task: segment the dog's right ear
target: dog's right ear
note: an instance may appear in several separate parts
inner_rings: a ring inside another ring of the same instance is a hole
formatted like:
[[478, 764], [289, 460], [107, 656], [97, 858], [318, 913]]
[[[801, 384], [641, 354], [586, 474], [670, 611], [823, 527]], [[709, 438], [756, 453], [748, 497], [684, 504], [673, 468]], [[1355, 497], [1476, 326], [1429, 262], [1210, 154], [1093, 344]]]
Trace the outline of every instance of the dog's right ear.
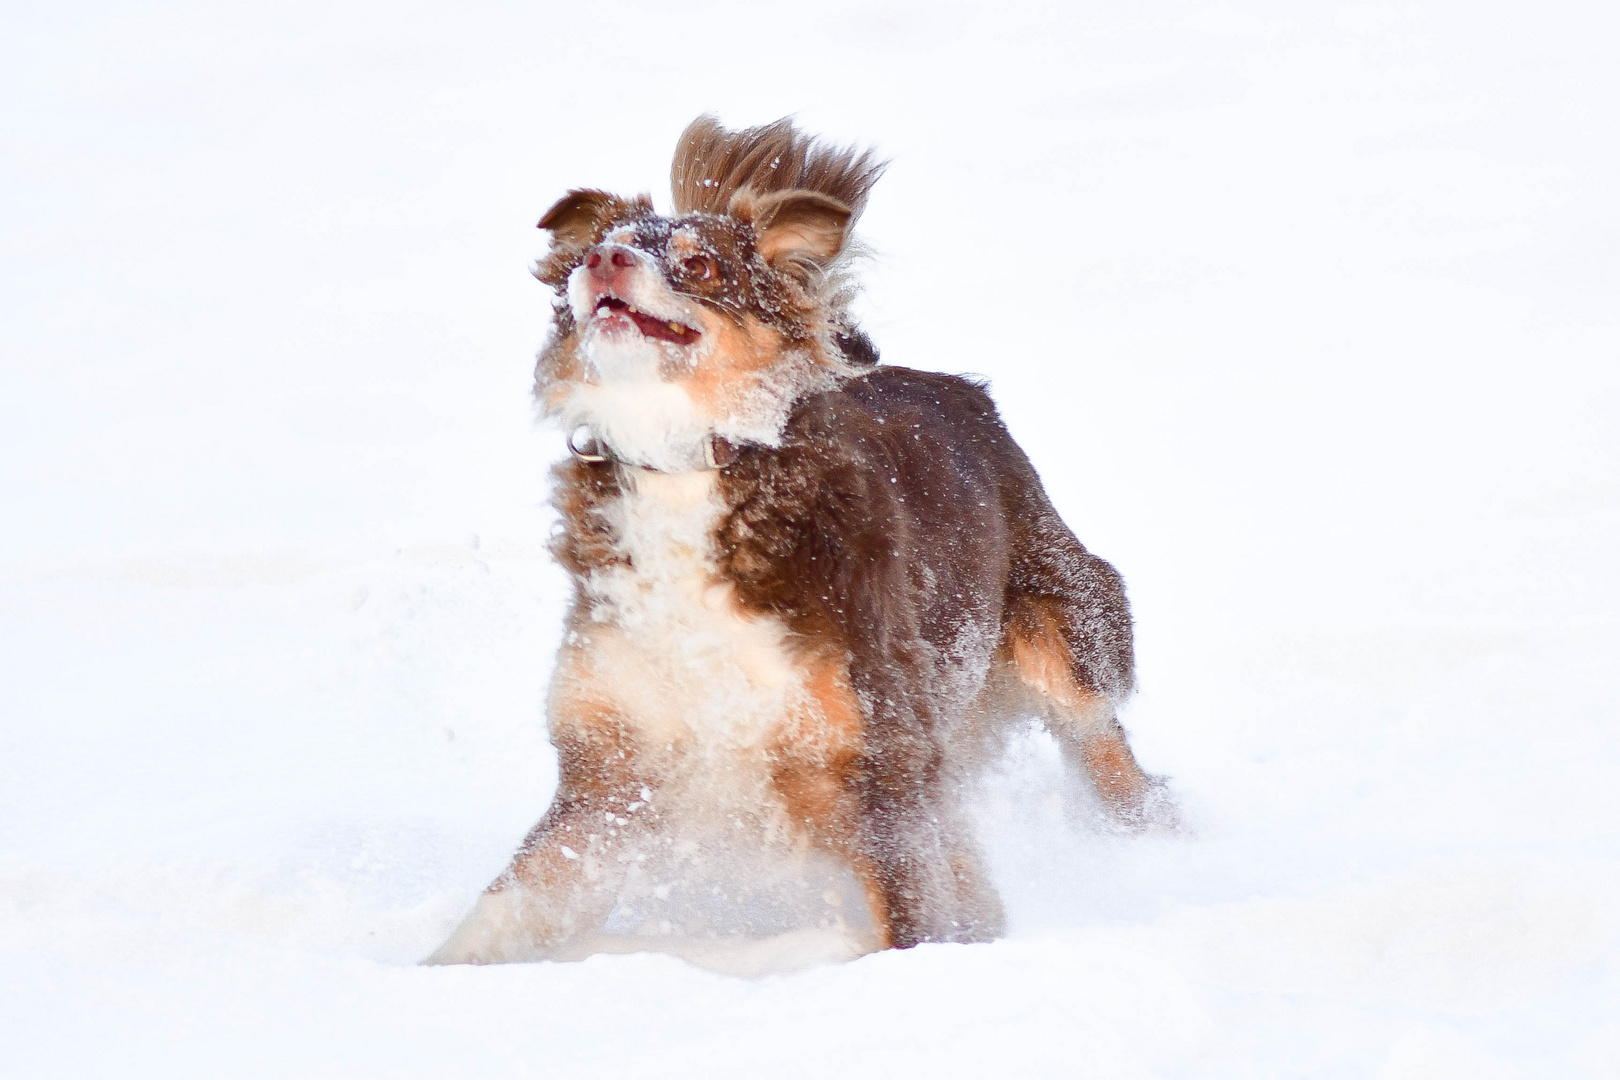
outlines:
[[583, 247], [591, 242], [602, 225], [616, 216], [615, 212], [630, 206], [625, 201], [609, 193], [592, 189], [576, 189], [567, 193], [542, 216], [537, 227], [551, 231], [555, 244], [573, 247]]
[[564, 288], [569, 275], [578, 264], [586, 248], [592, 245], [606, 228], [614, 223], [653, 212], [650, 197], [643, 195], [627, 200], [603, 191], [591, 189], [577, 189], [569, 192], [546, 212], [539, 221], [538, 227], [550, 231], [553, 243], [550, 253], [543, 257], [532, 271], [539, 280], [556, 289]]

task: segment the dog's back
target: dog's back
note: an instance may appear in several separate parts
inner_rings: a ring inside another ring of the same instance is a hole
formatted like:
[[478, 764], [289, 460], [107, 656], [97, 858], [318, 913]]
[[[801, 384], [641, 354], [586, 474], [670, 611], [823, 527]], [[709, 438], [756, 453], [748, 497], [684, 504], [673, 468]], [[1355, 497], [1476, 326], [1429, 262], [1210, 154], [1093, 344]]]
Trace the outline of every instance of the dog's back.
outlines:
[[1008, 633], [1008, 623], [1059, 599], [1076, 607], [1063, 620], [1064, 635], [1075, 639], [1072, 661], [1079, 684], [1089, 692], [1121, 699], [1133, 683], [1130, 620], [1120, 580], [1111, 567], [1085, 550], [1053, 509], [1031, 463], [1010, 436], [983, 386], [963, 377], [886, 366], [807, 398], [790, 417], [781, 448], [750, 448], [720, 479], [731, 514], [722, 528], [723, 566], [754, 606], [792, 616], [806, 637], [820, 637], [831, 628], [874, 667], [901, 662], [899, 653], [920, 645], [934, 677], [980, 683], [989, 658]]

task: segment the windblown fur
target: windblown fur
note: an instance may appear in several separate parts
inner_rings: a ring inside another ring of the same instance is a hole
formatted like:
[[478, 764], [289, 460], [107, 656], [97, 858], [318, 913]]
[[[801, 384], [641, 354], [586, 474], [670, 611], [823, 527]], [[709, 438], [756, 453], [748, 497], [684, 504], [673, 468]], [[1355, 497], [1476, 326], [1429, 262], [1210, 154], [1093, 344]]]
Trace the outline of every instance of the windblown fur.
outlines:
[[[869, 153], [820, 145], [783, 121], [734, 133], [702, 116], [680, 138], [672, 171], [676, 217], [657, 215], [649, 199], [573, 190], [540, 219], [554, 244], [536, 274], [558, 292], [553, 333], [536, 367], [540, 408], [571, 432], [576, 454], [555, 468], [556, 555], [576, 589], [547, 707], [561, 774], [552, 807], [433, 962], [479, 962], [583, 955], [614, 931], [648, 947], [813, 927], [840, 937], [836, 954], [997, 936], [1002, 914], [963, 816], [960, 794], [999, 726], [1038, 716], [1121, 821], [1140, 823], [1163, 810], [1114, 716], [1134, 685], [1130, 617], [1119, 575], [1080, 544], [1056, 513], [980, 383], [884, 365], [847, 312], [850, 231], [884, 165]], [[733, 919], [717, 915], [713, 897], [730, 898]]]
[[745, 187], [760, 195], [796, 189], [814, 191], [840, 201], [851, 210], [852, 220], [861, 215], [871, 188], [887, 166], [869, 150], [829, 147], [801, 134], [787, 118], [751, 129], [728, 131], [711, 115], [695, 119], [678, 141], [670, 174], [676, 213], [726, 213], [732, 198]]

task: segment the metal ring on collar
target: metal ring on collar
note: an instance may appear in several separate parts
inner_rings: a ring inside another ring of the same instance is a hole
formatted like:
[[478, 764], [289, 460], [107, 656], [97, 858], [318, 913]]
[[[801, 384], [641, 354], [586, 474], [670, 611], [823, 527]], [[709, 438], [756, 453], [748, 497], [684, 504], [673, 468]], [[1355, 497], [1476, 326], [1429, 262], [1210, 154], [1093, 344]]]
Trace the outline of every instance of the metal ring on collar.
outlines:
[[[599, 440], [589, 435], [589, 427], [581, 426], [570, 432], [566, 439], [567, 446], [571, 454], [579, 460], [589, 463], [595, 463], [609, 460], [609, 455], [599, 452], [603, 447]], [[587, 438], [584, 449], [576, 443], [576, 438], [581, 431], [587, 432]]]
[[708, 469], [715, 471], [723, 470], [737, 460], [739, 452], [736, 446], [729, 441], [718, 436], [712, 436], [705, 440], [703, 448], [704, 460]]

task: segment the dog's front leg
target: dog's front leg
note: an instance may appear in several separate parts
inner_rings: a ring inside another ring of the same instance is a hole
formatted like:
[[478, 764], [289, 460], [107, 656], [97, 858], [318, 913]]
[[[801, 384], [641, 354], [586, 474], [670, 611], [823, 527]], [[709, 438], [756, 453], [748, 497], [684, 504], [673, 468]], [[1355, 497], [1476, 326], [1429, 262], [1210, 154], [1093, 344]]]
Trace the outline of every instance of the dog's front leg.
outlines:
[[549, 958], [575, 938], [599, 929], [618, 896], [637, 842], [655, 828], [656, 817], [637, 767], [638, 755], [620, 715], [554, 692], [552, 735], [558, 751], [560, 774], [558, 791], [550, 809], [524, 840], [508, 868], [483, 892], [471, 914], [427, 961], [431, 964], [511, 962]]
[[565, 788], [519, 849], [510, 866], [481, 894], [472, 912], [426, 962], [430, 964], [496, 963], [545, 959], [572, 939], [597, 929], [614, 903], [624, 876], [623, 854], [629, 843], [628, 831], [615, 825], [614, 807], [593, 792], [569, 792]]
[[597, 807], [593, 800], [559, 799], [524, 841], [510, 866], [481, 894], [473, 910], [429, 960], [429, 964], [518, 962], [545, 959], [571, 940], [599, 927], [613, 903], [623, 876], [623, 865], [619, 859], [622, 837], [608, 834], [602, 823], [608, 811]]
[[906, 948], [927, 941], [989, 941], [1002, 933], [1002, 906], [979, 861], [941, 775], [942, 752], [926, 724], [883, 701], [868, 724], [866, 748], [854, 781], [860, 804], [860, 822], [855, 843], [855, 870], [865, 883], [875, 922], [889, 947]]

